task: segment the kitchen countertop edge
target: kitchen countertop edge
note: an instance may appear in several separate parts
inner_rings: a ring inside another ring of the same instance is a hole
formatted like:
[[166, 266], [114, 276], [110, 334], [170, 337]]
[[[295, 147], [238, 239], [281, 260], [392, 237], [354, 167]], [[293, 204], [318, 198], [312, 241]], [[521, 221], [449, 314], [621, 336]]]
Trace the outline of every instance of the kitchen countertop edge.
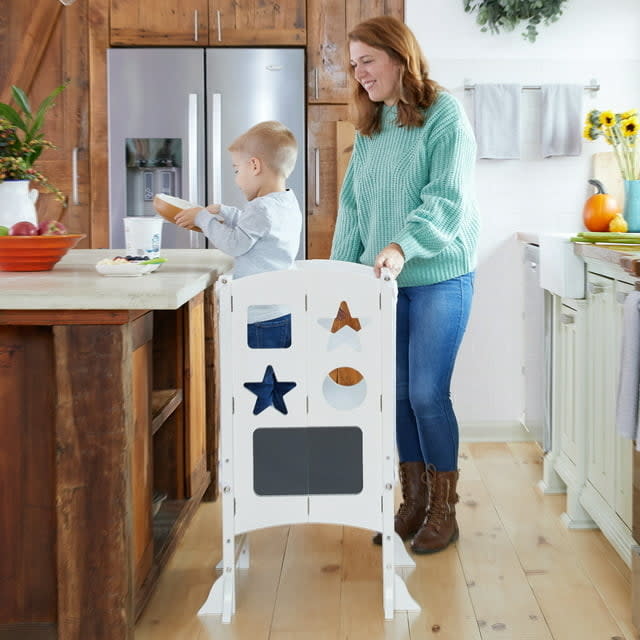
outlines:
[[176, 309], [215, 282], [218, 276], [229, 271], [233, 265], [233, 258], [217, 249], [170, 249], [162, 251], [162, 256], [168, 260], [155, 272], [137, 277], [117, 277], [103, 276], [96, 271], [95, 264], [102, 259], [122, 255], [122, 250], [106, 249], [81, 249], [69, 251], [51, 271], [35, 272], [0, 272], [0, 310], [73, 310]]

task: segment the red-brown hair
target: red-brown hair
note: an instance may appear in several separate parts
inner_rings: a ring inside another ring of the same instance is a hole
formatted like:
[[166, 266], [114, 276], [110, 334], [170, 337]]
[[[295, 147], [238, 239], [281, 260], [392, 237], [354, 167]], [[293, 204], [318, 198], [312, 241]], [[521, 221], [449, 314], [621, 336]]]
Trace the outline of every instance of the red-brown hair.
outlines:
[[[386, 52], [392, 59], [400, 64], [402, 69], [401, 82], [401, 95], [397, 105], [397, 121], [400, 126], [417, 127], [424, 123], [424, 111], [433, 104], [442, 87], [429, 77], [429, 67], [420, 46], [414, 34], [403, 22], [392, 16], [379, 16], [360, 23], [348, 34], [349, 42], [357, 41]], [[355, 80], [352, 69], [352, 79], [354, 83], [353, 100], [356, 127], [362, 135], [371, 135], [380, 131], [383, 103], [372, 102], [364, 88]]]

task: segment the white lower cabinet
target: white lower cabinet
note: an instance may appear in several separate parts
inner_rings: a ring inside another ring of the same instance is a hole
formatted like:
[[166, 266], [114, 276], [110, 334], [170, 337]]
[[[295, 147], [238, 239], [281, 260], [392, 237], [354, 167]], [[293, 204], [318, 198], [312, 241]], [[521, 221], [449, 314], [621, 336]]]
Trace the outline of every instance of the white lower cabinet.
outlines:
[[[631, 565], [632, 531], [632, 470], [633, 442], [617, 435], [615, 419], [625, 296], [635, 288], [629, 280], [630, 276], [617, 266], [587, 261], [587, 296], [585, 300], [554, 299], [553, 348], [553, 424], [552, 448], [545, 461], [566, 485], [567, 501], [564, 521], [571, 528], [599, 527], [624, 560]], [[545, 475], [551, 477], [547, 468]]]
[[554, 302], [553, 379], [552, 405], [553, 409], [552, 421], [555, 426], [553, 436], [553, 468], [566, 487], [567, 498], [566, 509], [563, 518], [569, 528], [591, 528], [596, 525], [580, 503], [580, 496], [586, 480], [586, 435], [585, 425], [587, 412], [586, 408], [588, 399], [585, 386], [587, 330], [586, 302], [582, 300], [561, 299], [556, 297]]

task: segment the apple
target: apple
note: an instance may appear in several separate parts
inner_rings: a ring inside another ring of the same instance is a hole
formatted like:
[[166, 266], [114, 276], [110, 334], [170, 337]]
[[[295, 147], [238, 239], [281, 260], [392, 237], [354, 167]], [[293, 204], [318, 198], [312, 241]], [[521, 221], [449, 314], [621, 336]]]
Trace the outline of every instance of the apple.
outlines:
[[38, 235], [38, 227], [30, 222], [26, 221], [21, 221], [14, 224], [9, 230], [9, 235], [16, 236], [29, 236]]
[[1, 225], [0, 226], [0, 236], [5, 236], [9, 235], [9, 228], [5, 226]]
[[66, 227], [59, 221], [55, 220], [44, 220], [39, 223], [38, 228], [38, 235], [66, 235], [67, 233]]

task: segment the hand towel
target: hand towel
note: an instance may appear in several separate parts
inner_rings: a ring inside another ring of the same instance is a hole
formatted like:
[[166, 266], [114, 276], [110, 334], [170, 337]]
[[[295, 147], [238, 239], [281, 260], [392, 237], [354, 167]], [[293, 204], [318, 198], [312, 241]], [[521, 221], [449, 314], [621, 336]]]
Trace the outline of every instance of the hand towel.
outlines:
[[560, 156], [577, 156], [581, 154], [582, 148], [582, 123], [583, 119], [582, 108], [583, 86], [572, 84], [561, 84], [557, 85], [541, 85], [542, 100], [541, 115], [541, 148], [543, 157]]
[[521, 84], [476, 84], [474, 98], [475, 131], [479, 158], [498, 159], [520, 159], [520, 112]]
[[635, 291], [628, 294], [625, 301], [623, 312], [623, 329], [616, 413], [616, 420], [617, 432], [621, 436], [636, 440], [636, 446], [638, 446], [638, 399], [640, 388], [640, 291]]

